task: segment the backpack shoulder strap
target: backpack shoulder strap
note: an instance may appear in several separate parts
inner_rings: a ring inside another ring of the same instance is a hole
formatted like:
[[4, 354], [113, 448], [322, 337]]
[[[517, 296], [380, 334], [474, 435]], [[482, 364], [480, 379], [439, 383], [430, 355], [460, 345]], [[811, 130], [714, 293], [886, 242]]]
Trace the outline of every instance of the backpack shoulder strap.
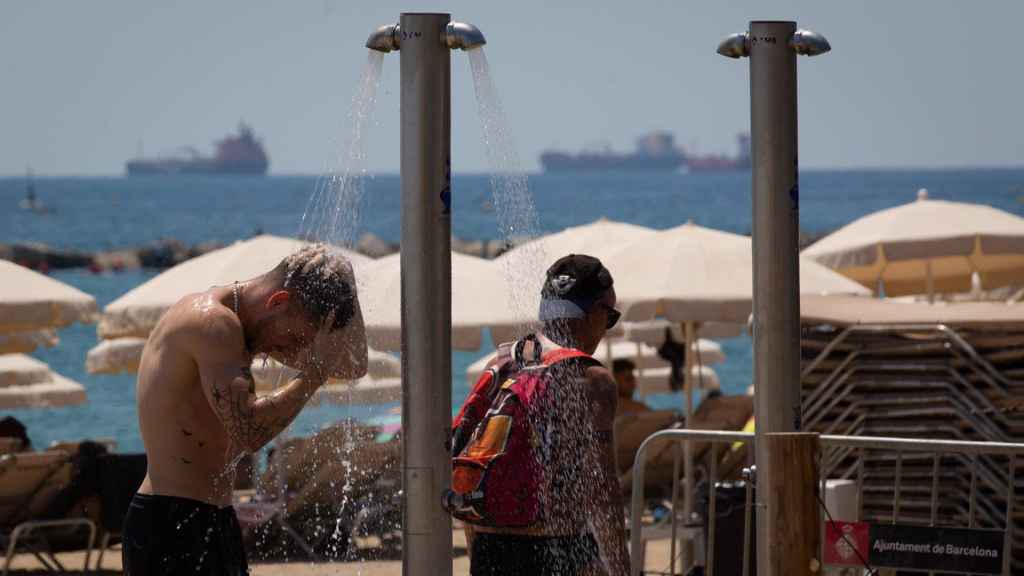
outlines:
[[582, 360], [584, 364], [589, 364], [598, 365], [601, 363], [591, 356], [577, 349], [567, 348], [558, 348], [544, 353], [542, 363], [545, 367], [549, 367], [553, 365], [567, 360], [578, 359]]

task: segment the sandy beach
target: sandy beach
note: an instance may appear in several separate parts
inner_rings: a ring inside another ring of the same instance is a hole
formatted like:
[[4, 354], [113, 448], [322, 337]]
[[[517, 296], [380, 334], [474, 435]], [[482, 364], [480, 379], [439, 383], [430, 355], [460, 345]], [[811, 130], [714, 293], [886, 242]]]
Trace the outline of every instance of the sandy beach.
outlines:
[[[249, 567], [253, 576], [275, 576], [279, 575], [296, 576], [398, 576], [402, 574], [401, 558], [392, 560], [365, 560], [349, 562], [334, 562], [312, 563], [304, 561], [281, 563], [254, 563]], [[646, 569], [656, 571], [667, 571], [669, 556], [669, 540], [658, 540], [649, 543], [647, 548]], [[453, 544], [456, 556], [453, 562], [452, 576], [469, 576], [469, 560], [465, 553], [465, 539], [461, 530], [454, 530], [453, 535]], [[24, 576], [30, 574], [45, 574], [38, 561], [30, 554], [19, 554], [12, 561], [12, 573]], [[98, 573], [104, 576], [122, 574], [121, 565], [120, 546], [107, 551], [103, 558], [103, 570]], [[84, 557], [84, 552], [69, 552], [56, 555], [60, 561], [70, 573], [80, 573]], [[96, 557], [94, 553], [89, 565], [94, 567]]]

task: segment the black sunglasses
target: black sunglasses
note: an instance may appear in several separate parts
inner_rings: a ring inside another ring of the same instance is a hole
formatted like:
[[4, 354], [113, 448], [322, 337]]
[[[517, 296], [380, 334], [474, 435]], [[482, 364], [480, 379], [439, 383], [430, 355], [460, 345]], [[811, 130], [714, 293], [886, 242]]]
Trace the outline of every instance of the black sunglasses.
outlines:
[[607, 316], [606, 329], [609, 330], [613, 328], [617, 323], [621, 317], [621, 312], [615, 309], [615, 308], [604, 303], [599, 303], [600, 306], [604, 308], [607, 312]]

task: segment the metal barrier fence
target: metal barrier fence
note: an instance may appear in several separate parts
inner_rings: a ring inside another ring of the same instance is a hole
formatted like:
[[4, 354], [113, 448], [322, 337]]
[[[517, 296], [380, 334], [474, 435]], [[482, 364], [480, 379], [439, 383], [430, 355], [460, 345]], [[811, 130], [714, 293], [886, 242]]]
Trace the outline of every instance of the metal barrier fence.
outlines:
[[[856, 476], [859, 514], [864, 510], [865, 465], [869, 452], [894, 462], [892, 510], [891, 522], [895, 524], [901, 516], [901, 492], [904, 488], [904, 460], [931, 458], [930, 525], [937, 525], [940, 502], [940, 465], [944, 457], [955, 457], [969, 467], [971, 472], [966, 528], [974, 528], [979, 519], [1004, 531], [1003, 575], [1011, 575], [1013, 541], [1012, 534], [1016, 478], [1016, 457], [1024, 454], [1024, 444], [913, 439], [877, 437], [821, 435], [819, 456], [820, 494], [824, 499], [826, 481], [829, 477], [845, 479]], [[664, 442], [681, 445], [693, 442], [709, 443], [707, 462], [703, 470], [708, 487], [707, 540], [705, 547], [705, 576], [714, 575], [716, 511], [716, 485], [719, 448], [723, 445], [754, 443], [754, 434], [743, 432], [673, 429], [657, 432], [646, 439], [638, 450], [635, 461], [630, 516], [631, 576], [641, 576], [644, 566], [644, 542], [643, 525], [645, 468], [651, 447]], [[680, 479], [679, 452], [677, 448], [673, 476], [670, 538], [670, 573], [675, 575], [678, 514], [677, 510], [679, 485], [684, 484], [692, 492], [695, 479]], [[744, 516], [743, 575], [748, 576], [749, 558], [754, 545], [749, 536], [752, 512], [754, 506], [751, 482], [747, 482]], [[1006, 505], [1001, 515], [995, 503], [1001, 491]], [[683, 569], [694, 564], [694, 558], [689, 557]], [[694, 528], [684, 527], [693, 536]], [[819, 560], [824, 557], [819, 549]]]

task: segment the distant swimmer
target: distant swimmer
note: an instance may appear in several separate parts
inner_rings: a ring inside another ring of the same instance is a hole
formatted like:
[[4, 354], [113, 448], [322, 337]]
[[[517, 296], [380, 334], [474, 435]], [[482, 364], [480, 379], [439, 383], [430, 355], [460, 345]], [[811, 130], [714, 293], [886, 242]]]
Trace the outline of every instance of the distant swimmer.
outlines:
[[[136, 387], [140, 430], [148, 458], [148, 473], [132, 502], [124, 524], [123, 564], [126, 575], [185, 574], [238, 576], [248, 574], [239, 525], [231, 504], [234, 475], [233, 465], [244, 453], [257, 451], [288, 426], [328, 376], [355, 380], [367, 372], [367, 352], [364, 326], [351, 264], [338, 252], [320, 244], [303, 248], [260, 277], [185, 296], [167, 311], [153, 330], [144, 348]], [[264, 354], [301, 371], [296, 377], [270, 395], [256, 397], [250, 366], [255, 357]]]

